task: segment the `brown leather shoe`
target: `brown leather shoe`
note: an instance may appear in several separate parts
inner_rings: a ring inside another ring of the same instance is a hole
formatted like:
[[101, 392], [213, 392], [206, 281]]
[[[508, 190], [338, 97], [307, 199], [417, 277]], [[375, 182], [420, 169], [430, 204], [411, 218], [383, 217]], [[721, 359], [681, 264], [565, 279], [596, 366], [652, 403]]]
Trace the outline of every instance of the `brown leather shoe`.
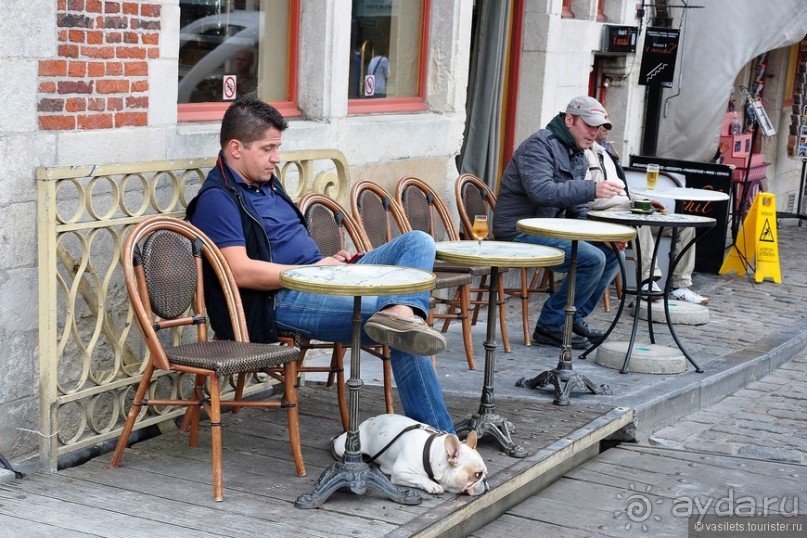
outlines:
[[364, 329], [368, 336], [380, 344], [387, 345], [393, 348], [416, 355], [433, 355], [443, 351], [446, 347], [446, 339], [439, 333], [428, 326], [424, 320], [417, 316], [402, 317], [384, 312], [377, 312], [364, 324]]

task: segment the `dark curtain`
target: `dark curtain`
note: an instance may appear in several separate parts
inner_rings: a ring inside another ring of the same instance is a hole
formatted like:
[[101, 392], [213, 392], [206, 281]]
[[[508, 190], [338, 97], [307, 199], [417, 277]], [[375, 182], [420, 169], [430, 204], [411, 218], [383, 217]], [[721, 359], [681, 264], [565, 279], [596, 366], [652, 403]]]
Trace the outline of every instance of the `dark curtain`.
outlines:
[[504, 94], [505, 71], [507, 48], [508, 24], [511, 2], [496, 0], [480, 0], [477, 4], [473, 33], [466, 114], [466, 123], [462, 150], [457, 159], [457, 166], [460, 173], [473, 173], [493, 187], [497, 182], [502, 126], [502, 105]]

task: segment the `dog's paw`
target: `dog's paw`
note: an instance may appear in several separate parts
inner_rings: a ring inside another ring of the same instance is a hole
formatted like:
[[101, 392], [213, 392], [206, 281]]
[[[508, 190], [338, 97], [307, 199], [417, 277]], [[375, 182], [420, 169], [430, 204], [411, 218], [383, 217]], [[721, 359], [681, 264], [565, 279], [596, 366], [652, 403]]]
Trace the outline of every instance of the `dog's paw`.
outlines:
[[431, 482], [423, 485], [423, 489], [429, 493], [437, 495], [444, 493], [444, 488], [439, 483]]

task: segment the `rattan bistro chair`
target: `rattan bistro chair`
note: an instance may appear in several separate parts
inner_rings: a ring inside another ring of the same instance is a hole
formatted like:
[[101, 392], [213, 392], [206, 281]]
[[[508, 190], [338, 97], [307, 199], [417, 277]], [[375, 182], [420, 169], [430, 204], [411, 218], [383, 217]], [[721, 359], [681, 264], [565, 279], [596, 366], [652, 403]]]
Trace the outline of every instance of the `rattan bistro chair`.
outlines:
[[[482, 180], [472, 174], [461, 174], [455, 185], [456, 202], [460, 219], [460, 236], [467, 239], [472, 239], [469, 232], [472, 226], [472, 217], [479, 214], [492, 216], [496, 203], [496, 196]], [[531, 345], [531, 333], [532, 329], [529, 318], [529, 300], [532, 293], [538, 291], [552, 291], [552, 271], [540, 268], [536, 268], [530, 281], [528, 273], [529, 268], [520, 268], [520, 288], [504, 288], [505, 294], [517, 297], [521, 300], [523, 334], [526, 347]]]
[[[396, 183], [396, 199], [402, 206], [412, 229], [420, 230], [430, 234], [437, 240], [460, 240], [459, 234], [455, 226], [445, 203], [432, 187], [418, 177], [403, 177]], [[441, 271], [456, 272], [465, 272], [474, 277], [479, 277], [479, 285], [476, 290], [476, 298], [470, 302], [475, 305], [474, 318], [476, 318], [479, 306], [487, 306], [487, 301], [483, 296], [489, 292], [485, 282], [490, 272], [490, 267], [464, 265], [437, 261], [433, 269], [436, 274]], [[508, 333], [503, 282], [503, 273], [507, 272], [507, 268], [500, 268], [498, 283], [490, 283], [499, 287], [498, 301], [500, 328], [502, 343], [505, 352], [511, 351]]]
[[[201, 409], [205, 409], [210, 421], [212, 456], [212, 476], [214, 500], [223, 500], [221, 408], [229, 405], [235, 413], [242, 407], [260, 407], [286, 410], [292, 454], [298, 476], [306, 475], [301, 448], [297, 391], [297, 361], [300, 353], [297, 348], [272, 344], [250, 343], [238, 288], [224, 257], [212, 241], [190, 223], [175, 218], [159, 216], [148, 219], [137, 225], [128, 236], [122, 255], [123, 274], [135, 319], [148, 349], [145, 367], [111, 462], [113, 468], [119, 466], [131, 432], [144, 406], [187, 406], [181, 430], [190, 430], [190, 447], [197, 447]], [[209, 340], [204, 295], [203, 266], [206, 261], [209, 271], [218, 281], [226, 300], [234, 335], [233, 341]], [[185, 399], [158, 399], [147, 396], [156, 370], [171, 371], [195, 376], [192, 394]], [[281, 400], [242, 400], [246, 376], [260, 372], [267, 373], [283, 383], [284, 393]], [[235, 392], [232, 400], [221, 400], [221, 378], [236, 377]], [[188, 327], [181, 335], [181, 345], [171, 345], [181, 327]]]
[[[317, 193], [309, 193], [299, 200], [298, 207], [305, 217], [309, 231], [323, 255], [330, 256], [343, 249], [350, 251], [365, 252], [372, 248], [362, 229], [342, 206], [337, 201], [326, 195]], [[337, 396], [345, 430], [347, 430], [347, 404], [345, 399], [344, 356], [350, 346], [339, 343], [324, 343], [318, 347], [333, 347], [330, 367], [324, 369], [337, 377]], [[386, 413], [394, 413], [392, 390], [392, 375], [389, 350], [385, 345], [362, 346], [364, 351], [382, 359], [384, 397]]]
[[[363, 229], [372, 247], [377, 247], [406, 232], [412, 231], [403, 210], [395, 199], [379, 185], [369, 180], [361, 180], [353, 185], [350, 194], [351, 208], [354, 219]], [[451, 320], [457, 319], [462, 323], [463, 339], [469, 369], [475, 369], [470, 316], [470, 293], [471, 275], [466, 272], [457, 273], [438, 271], [436, 277], [435, 292], [432, 293], [432, 303], [429, 313], [429, 324], [435, 319], [444, 319], [442, 332], [446, 331]], [[456, 289], [452, 297], [441, 297], [437, 293], [441, 290]], [[437, 313], [435, 307], [439, 304], [446, 304], [449, 308], [448, 313]]]

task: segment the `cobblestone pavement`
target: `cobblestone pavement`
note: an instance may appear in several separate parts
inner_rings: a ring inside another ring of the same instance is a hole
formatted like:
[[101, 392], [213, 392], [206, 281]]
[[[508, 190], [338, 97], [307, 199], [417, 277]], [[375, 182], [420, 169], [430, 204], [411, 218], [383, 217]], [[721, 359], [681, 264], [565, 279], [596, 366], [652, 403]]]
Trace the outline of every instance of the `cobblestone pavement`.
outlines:
[[650, 444], [677, 449], [699, 451], [774, 461], [802, 464], [807, 464], [807, 351], [802, 351], [790, 361], [758, 381], [753, 382], [717, 403], [684, 417], [675, 424], [656, 431], [649, 439]]

